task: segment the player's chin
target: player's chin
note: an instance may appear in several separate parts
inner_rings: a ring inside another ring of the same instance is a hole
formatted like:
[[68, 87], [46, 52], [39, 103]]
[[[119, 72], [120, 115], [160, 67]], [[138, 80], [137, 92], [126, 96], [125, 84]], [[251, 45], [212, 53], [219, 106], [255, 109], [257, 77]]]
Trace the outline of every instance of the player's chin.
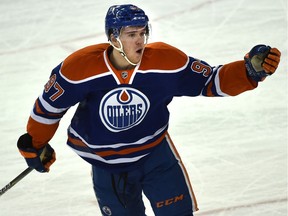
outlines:
[[133, 57], [133, 61], [138, 63], [139, 62], [140, 62], [143, 55], [142, 51], [141, 53], [136, 52], [136, 53]]

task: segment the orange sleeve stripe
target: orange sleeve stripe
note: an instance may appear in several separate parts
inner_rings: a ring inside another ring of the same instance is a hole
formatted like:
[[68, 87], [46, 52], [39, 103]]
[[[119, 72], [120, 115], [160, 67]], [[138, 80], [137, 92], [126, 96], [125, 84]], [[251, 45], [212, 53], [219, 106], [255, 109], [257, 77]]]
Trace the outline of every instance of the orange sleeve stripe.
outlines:
[[210, 82], [207, 87], [207, 91], [206, 95], [209, 97], [211, 97], [215, 96], [212, 92], [211, 88], [212, 90], [212, 84], [214, 83]]
[[254, 81], [247, 76], [245, 67], [244, 60], [240, 61], [238, 61], [227, 64], [222, 67], [219, 72], [220, 85], [221, 91], [229, 95], [234, 96], [235, 96], [245, 91], [250, 90], [251, 90], [257, 87], [257, 82]]
[[51, 125], [43, 124], [36, 121], [32, 118], [30, 116], [28, 122], [27, 127], [27, 131], [32, 137], [32, 144], [36, 149], [40, 149], [46, 145], [54, 135], [59, 125], [59, 122], [56, 123]]
[[[39, 100], [38, 98], [35, 102], [35, 109], [37, 114], [45, 114], [42, 110], [39, 104]], [[50, 113], [48, 114], [47, 115], [60, 118], [63, 116], [62, 114]]]
[[44, 113], [41, 109], [39, 105], [39, 100], [38, 98], [35, 102], [35, 106], [36, 112], [40, 114], [44, 114]]

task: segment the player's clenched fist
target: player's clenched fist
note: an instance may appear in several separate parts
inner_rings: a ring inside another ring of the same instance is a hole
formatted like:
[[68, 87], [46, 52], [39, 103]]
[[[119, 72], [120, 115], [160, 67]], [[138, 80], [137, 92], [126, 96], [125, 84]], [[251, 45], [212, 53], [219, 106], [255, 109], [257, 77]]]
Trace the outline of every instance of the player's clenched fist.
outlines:
[[258, 81], [263, 81], [268, 75], [272, 75], [276, 70], [278, 66], [280, 61], [281, 53], [277, 48], [272, 48], [269, 46], [264, 45], [260, 44], [262, 45], [257, 45], [251, 49], [251, 51], [245, 55], [244, 59], [245, 61], [245, 65], [247, 70], [248, 76], [250, 76], [253, 80]]
[[39, 172], [49, 172], [49, 169], [51, 165], [55, 162], [56, 158], [54, 149], [47, 143], [45, 146], [40, 149], [35, 149], [37, 148], [33, 147], [32, 141], [32, 137], [27, 133], [24, 133], [18, 140], [17, 145], [19, 150], [21, 154], [25, 159], [28, 166], [32, 168], [33, 168]]

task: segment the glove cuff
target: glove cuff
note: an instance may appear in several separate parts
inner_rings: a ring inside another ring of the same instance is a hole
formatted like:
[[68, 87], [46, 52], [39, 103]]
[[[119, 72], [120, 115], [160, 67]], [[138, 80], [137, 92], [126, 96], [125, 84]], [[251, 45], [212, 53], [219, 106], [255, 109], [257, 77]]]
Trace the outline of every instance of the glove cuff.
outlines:
[[43, 148], [39, 150], [36, 150], [33, 146], [32, 142], [32, 138], [28, 133], [24, 133], [26, 134], [21, 135], [18, 140], [17, 142], [17, 146], [21, 154], [24, 158], [34, 158], [39, 156], [43, 150]]
[[261, 45], [257, 45], [252, 48], [249, 53], [246, 54], [244, 58], [246, 70], [247, 70], [247, 75], [253, 79], [253, 80], [258, 82], [264, 80], [269, 74], [266, 73], [263, 68], [262, 65], [264, 61], [264, 60], [267, 56], [268, 55], [271, 48], [270, 46], [265, 46], [267, 45], [259, 44]]
[[27, 133], [26, 133], [19, 137], [19, 138], [17, 142], [17, 146], [21, 154], [25, 159], [28, 166], [35, 169], [40, 172], [46, 172], [47, 170], [41, 161], [40, 156], [44, 148], [38, 150], [33, 147], [32, 142], [32, 137]]
[[252, 59], [244, 57], [246, 58], [244, 58], [246, 70], [247, 71], [247, 75], [255, 81], [257, 82], [261, 81], [270, 74], [267, 74], [264, 70], [260, 71], [257, 72], [254, 68], [251, 62], [251, 60]]

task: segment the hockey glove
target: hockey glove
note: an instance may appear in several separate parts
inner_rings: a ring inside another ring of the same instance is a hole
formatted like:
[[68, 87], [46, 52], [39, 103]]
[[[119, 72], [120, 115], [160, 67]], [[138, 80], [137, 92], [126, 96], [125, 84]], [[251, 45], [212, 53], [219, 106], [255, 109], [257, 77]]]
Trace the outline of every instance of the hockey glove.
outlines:
[[32, 144], [32, 137], [27, 133], [25, 134], [24, 134], [18, 139], [17, 146], [21, 154], [25, 159], [28, 166], [32, 168], [33, 168], [39, 172], [49, 172], [49, 167], [55, 162], [56, 158], [55, 152], [53, 148], [48, 144], [44, 147], [40, 149], [39, 150], [34, 148]]
[[246, 54], [244, 58], [245, 62], [246, 69], [249, 76], [254, 80], [258, 82], [259, 81], [263, 81], [268, 75], [272, 75], [276, 70], [280, 61], [280, 57], [281, 55], [280, 51], [276, 48], [272, 48], [269, 46], [259, 44], [252, 48], [250, 52]]

